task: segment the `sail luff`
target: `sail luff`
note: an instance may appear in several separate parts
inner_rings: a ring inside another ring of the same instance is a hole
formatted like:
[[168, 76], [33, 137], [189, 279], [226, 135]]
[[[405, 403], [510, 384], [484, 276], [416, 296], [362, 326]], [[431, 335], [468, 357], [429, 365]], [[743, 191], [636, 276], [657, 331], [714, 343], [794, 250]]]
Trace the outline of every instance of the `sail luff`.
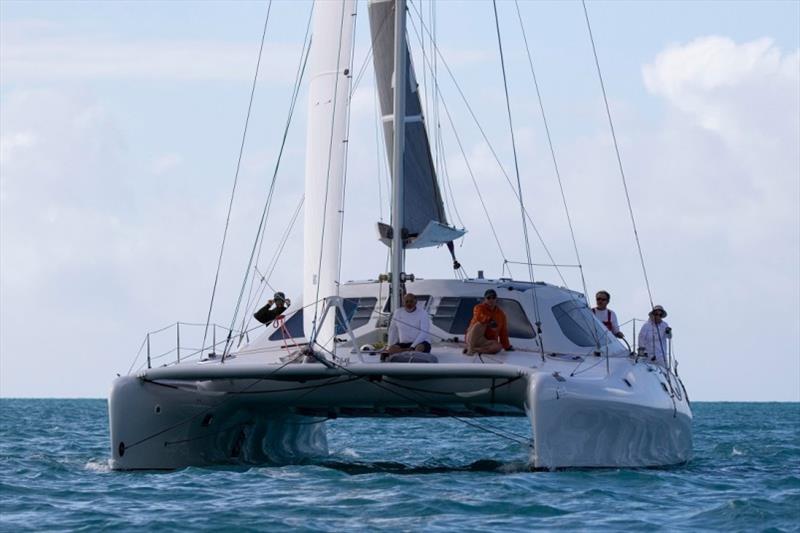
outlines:
[[332, 349], [335, 326], [335, 313], [328, 313], [324, 325], [316, 322], [322, 318], [324, 298], [338, 294], [338, 262], [341, 246], [341, 219], [343, 212], [343, 189], [346, 149], [347, 119], [351, 81], [352, 40], [356, 6], [354, 0], [317, 2], [314, 9], [313, 36], [309, 62], [310, 73], [305, 169], [303, 297], [304, 311], [304, 331], [307, 338], [315, 331], [318, 342], [324, 347]]
[[[411, 56], [405, 38], [401, 50], [395, 50], [394, 42], [400, 32], [396, 32], [394, 0], [370, 0], [369, 11], [375, 73], [388, 159], [391, 167], [393, 180], [397, 173], [394, 168], [394, 128], [393, 123], [396, 82], [395, 63], [404, 62], [403, 75], [405, 79], [400, 85], [404, 99], [404, 139], [402, 192], [404, 213], [402, 231], [405, 248], [410, 248], [440, 245], [463, 235], [464, 231], [449, 227], [436, 175]], [[383, 241], [389, 242], [388, 228], [382, 227]]]

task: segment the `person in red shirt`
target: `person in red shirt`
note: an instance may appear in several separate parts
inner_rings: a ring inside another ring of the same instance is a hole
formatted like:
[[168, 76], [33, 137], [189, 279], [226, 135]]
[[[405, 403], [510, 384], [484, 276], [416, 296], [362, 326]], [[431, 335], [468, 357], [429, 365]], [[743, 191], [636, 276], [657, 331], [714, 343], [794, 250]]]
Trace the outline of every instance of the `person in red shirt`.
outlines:
[[485, 292], [483, 302], [474, 306], [473, 315], [465, 337], [467, 347], [464, 353], [471, 354], [477, 353], [488, 354], [495, 354], [503, 350], [512, 352], [513, 348], [509, 341], [506, 315], [497, 305], [497, 295], [495, 289], [489, 289]]

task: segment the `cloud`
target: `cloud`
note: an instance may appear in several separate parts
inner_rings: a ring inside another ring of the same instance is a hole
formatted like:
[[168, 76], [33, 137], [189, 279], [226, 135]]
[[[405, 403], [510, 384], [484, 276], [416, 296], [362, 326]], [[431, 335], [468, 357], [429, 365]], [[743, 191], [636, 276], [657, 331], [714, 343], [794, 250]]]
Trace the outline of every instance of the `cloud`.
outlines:
[[[99, 35], [77, 35], [69, 33], [60, 26], [48, 21], [27, 20], [19, 21], [11, 20], [0, 25], [0, 66], [4, 83], [12, 80], [17, 83], [50, 81], [139, 80], [163, 83], [170, 80], [197, 81], [247, 81], [252, 79], [258, 50], [252, 43], [243, 44], [210, 40], [144, 40], [111, 38]], [[266, 42], [261, 66], [262, 72], [270, 72], [263, 80], [271, 84], [290, 84], [294, 79], [300, 45]]]

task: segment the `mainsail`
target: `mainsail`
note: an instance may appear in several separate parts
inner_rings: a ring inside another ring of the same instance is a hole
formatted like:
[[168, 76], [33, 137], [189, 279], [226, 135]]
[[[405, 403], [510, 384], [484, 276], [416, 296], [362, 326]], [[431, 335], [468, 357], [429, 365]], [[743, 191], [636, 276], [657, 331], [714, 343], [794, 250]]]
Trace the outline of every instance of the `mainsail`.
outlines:
[[[461, 237], [466, 231], [448, 226], [441, 193], [437, 181], [411, 58], [406, 47], [407, 78], [405, 121], [405, 148], [403, 156], [404, 177], [403, 186], [403, 221], [405, 248], [419, 248], [440, 245]], [[393, 121], [394, 35], [395, 31], [394, 16], [395, 0], [369, 0], [369, 14], [373, 51], [373, 59], [388, 158], [391, 164], [393, 149]], [[379, 224], [382, 240], [388, 243], [391, 237], [391, 227]]]

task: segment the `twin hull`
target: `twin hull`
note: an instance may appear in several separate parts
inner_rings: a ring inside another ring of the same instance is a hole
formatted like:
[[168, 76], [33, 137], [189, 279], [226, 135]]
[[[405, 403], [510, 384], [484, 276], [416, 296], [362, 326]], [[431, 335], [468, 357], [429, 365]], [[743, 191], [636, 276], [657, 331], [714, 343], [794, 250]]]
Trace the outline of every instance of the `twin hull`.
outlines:
[[691, 458], [691, 410], [681, 381], [660, 367], [628, 358], [613, 358], [592, 363], [603, 370], [570, 376], [576, 361], [551, 356], [531, 367], [502, 364], [479, 364], [362, 363], [330, 368], [317, 363], [270, 365], [250, 363], [194, 363], [149, 370], [138, 376], [125, 376], [115, 380], [109, 402], [113, 469], [164, 469], [223, 464], [278, 464], [327, 455], [325, 420], [340, 417], [441, 417], [528, 416], [534, 440], [531, 461], [535, 468], [590, 467], [646, 467], [683, 463]]

